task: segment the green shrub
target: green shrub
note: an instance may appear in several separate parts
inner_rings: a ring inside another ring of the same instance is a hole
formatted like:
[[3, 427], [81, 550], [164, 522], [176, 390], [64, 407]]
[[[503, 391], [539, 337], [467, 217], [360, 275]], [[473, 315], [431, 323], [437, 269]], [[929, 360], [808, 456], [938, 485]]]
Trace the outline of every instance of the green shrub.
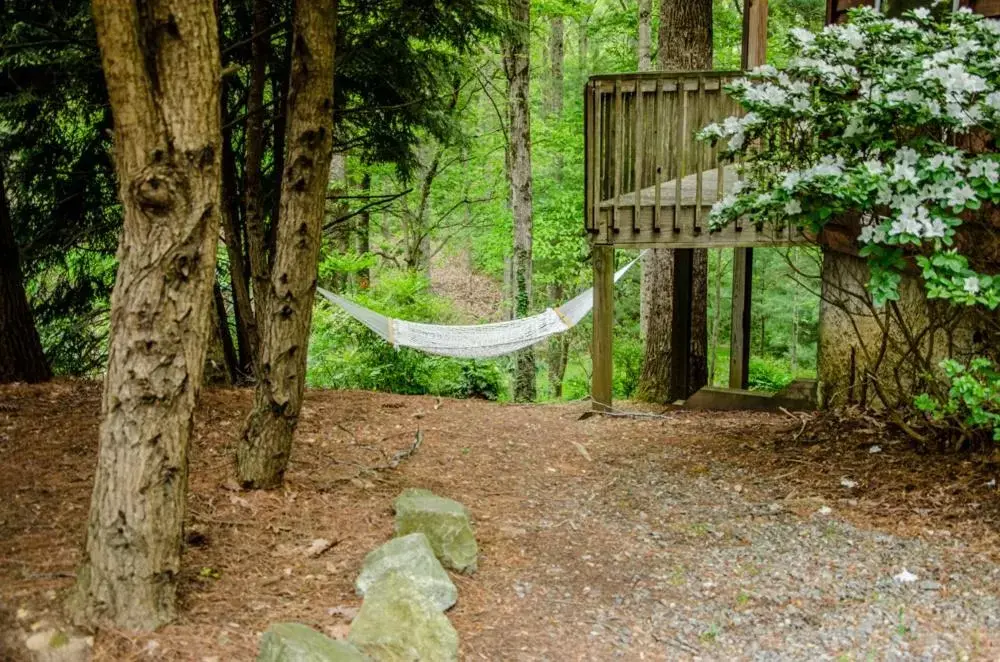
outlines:
[[915, 405], [933, 421], [942, 422], [962, 428], [964, 438], [988, 436], [995, 441], [1000, 441], [1000, 373], [993, 362], [984, 358], [975, 358], [967, 366], [953, 360], [946, 360], [939, 364], [944, 373], [948, 391], [946, 397], [935, 397], [927, 393], [920, 394], [915, 400]]
[[749, 368], [748, 382], [750, 390], [777, 392], [789, 385], [794, 379], [785, 360], [769, 357], [751, 357]]
[[631, 399], [637, 390], [641, 373], [644, 354], [643, 343], [634, 337], [615, 337], [613, 345], [613, 393], [616, 398]]

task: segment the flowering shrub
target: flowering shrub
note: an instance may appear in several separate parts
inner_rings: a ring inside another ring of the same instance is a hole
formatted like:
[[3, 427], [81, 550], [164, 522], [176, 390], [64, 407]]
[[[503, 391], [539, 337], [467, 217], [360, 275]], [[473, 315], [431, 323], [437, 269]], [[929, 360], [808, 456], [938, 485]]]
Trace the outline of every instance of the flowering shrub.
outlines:
[[966, 366], [952, 360], [945, 360], [941, 366], [945, 373], [949, 388], [946, 397], [937, 398], [927, 394], [920, 395], [916, 400], [916, 406], [933, 420], [957, 425], [963, 429], [963, 440], [974, 436], [981, 431], [990, 432], [994, 441], [1000, 441], [1000, 374], [993, 362], [979, 357]]
[[710, 220], [717, 227], [741, 218], [754, 223], [792, 224], [816, 232], [833, 219], [848, 214], [860, 218], [862, 252], [871, 266], [870, 290], [877, 305], [896, 299], [907, 256], [916, 259], [929, 296], [995, 310], [1000, 303], [1000, 277], [978, 272], [955, 246], [956, 232], [984, 206], [1000, 203], [1000, 160], [995, 154], [973, 153], [961, 147], [972, 136], [995, 136], [1000, 119], [1000, 21], [986, 20], [965, 10], [953, 14], [948, 5], [909, 12], [903, 20], [887, 18], [866, 7], [852, 11], [850, 24], [829, 26], [817, 35], [801, 29], [791, 31], [799, 53], [782, 72], [765, 65], [728, 88], [747, 113], [704, 128], [699, 137], [710, 142], [724, 141], [723, 150], [740, 160], [743, 177], [740, 187], [714, 206]]

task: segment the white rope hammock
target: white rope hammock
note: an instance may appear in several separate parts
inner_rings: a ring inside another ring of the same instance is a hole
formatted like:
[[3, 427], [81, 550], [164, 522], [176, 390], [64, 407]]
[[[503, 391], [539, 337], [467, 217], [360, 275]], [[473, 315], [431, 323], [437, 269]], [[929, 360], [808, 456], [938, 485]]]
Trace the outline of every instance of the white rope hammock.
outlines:
[[[408, 347], [432, 354], [461, 358], [486, 358], [502, 356], [530, 346], [568, 330], [581, 321], [593, 308], [593, 288], [587, 290], [559, 307], [549, 308], [537, 315], [508, 321], [479, 325], [454, 326], [427, 324], [389, 318], [322, 288], [316, 288], [320, 294], [395, 347]], [[617, 271], [614, 276], [615, 283], [637, 262], [638, 257]]]

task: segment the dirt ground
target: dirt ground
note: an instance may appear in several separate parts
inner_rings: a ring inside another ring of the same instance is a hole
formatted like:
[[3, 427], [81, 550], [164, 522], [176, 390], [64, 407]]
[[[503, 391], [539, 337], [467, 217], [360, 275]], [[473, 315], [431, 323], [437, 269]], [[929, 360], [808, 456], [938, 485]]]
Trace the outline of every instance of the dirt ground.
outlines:
[[[182, 578], [179, 621], [148, 637], [102, 631], [96, 638], [95, 660], [253, 660], [259, 635], [272, 621], [297, 620], [342, 638], [360, 601], [352, 586], [364, 554], [392, 536], [392, 500], [405, 487], [424, 487], [464, 502], [474, 513], [481, 553], [479, 573], [455, 577], [460, 602], [449, 612], [467, 660], [880, 659], [1000, 659], [999, 466], [995, 456], [920, 456], [873, 421], [860, 420], [816, 434], [795, 415], [669, 412], [659, 417], [581, 417], [585, 404], [527, 406], [355, 392], [309, 392], [284, 489], [268, 492], [241, 492], [230, 478], [233, 443], [250, 403], [249, 391], [207, 390], [198, 413], [191, 460], [188, 535]], [[0, 387], [0, 624], [24, 629], [57, 613], [80, 554], [96, 453], [100, 386], [86, 381], [59, 381], [49, 385]], [[422, 446], [395, 470], [373, 469], [412, 444], [419, 429]], [[336, 544], [314, 558], [304, 552], [319, 537]], [[918, 579], [910, 583], [893, 578], [905, 569]]]

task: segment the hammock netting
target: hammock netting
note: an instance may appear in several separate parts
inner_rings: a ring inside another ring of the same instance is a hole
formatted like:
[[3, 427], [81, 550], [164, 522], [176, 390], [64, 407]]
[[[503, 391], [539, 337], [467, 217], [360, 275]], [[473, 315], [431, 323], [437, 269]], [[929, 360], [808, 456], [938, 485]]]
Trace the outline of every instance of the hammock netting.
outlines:
[[[558, 307], [552, 308], [533, 316], [490, 324], [458, 326], [418, 323], [387, 317], [322, 288], [316, 288], [320, 294], [396, 348], [408, 347], [428, 353], [450, 357], [479, 359], [502, 356], [533, 345], [570, 329], [582, 320], [593, 308], [593, 288], [589, 289]], [[614, 276], [615, 283], [637, 262], [637, 258], [618, 270]]]

